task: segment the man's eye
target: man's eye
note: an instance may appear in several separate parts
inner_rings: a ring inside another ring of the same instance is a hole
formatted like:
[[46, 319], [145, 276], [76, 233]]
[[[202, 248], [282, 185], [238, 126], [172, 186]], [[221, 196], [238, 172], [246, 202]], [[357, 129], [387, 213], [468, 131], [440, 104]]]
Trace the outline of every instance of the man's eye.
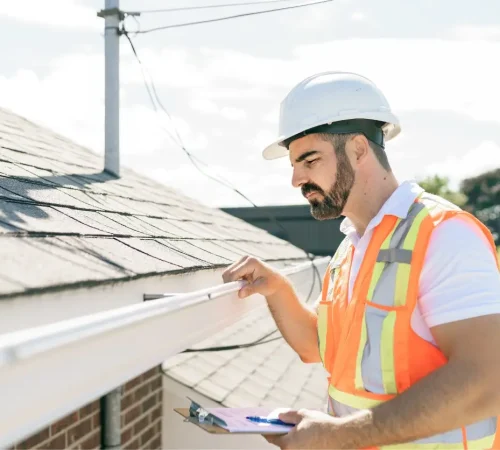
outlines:
[[317, 159], [310, 160], [306, 160], [306, 164], [309, 166], [316, 162], [319, 159], [315, 158]]

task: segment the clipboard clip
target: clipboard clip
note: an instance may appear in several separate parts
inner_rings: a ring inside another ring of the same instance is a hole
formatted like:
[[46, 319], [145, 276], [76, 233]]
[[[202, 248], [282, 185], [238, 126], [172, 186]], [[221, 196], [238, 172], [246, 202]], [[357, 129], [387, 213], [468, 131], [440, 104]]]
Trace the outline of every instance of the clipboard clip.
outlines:
[[187, 397], [191, 402], [189, 409], [189, 418], [184, 420], [190, 422], [195, 422], [219, 426], [222, 427], [226, 427], [227, 423], [223, 420], [217, 417], [209, 412], [198, 403], [191, 399], [192, 398]]

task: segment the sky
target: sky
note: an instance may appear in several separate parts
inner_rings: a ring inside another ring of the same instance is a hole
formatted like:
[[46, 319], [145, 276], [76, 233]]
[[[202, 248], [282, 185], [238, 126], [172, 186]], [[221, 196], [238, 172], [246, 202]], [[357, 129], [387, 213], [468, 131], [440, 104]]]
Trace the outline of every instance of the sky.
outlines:
[[[208, 173], [221, 176], [258, 205], [307, 204], [299, 191], [291, 186], [291, 169], [288, 157], [268, 162], [261, 157], [262, 149], [277, 137], [279, 104], [293, 86], [314, 73], [333, 70], [356, 72], [371, 79], [384, 93], [401, 122], [402, 133], [385, 147], [398, 180], [417, 179], [436, 174], [449, 177], [453, 188], [463, 179], [500, 166], [500, 1], [482, 0], [475, 3], [455, 0], [421, 0], [415, 3], [398, 0], [338, 0], [310, 7], [138, 35], [132, 32], [165, 25], [201, 20], [307, 2], [294, 0], [275, 4], [163, 13], [142, 13], [136, 21], [129, 17], [124, 23], [145, 66], [153, 78], [159, 97], [174, 120], [154, 111], [146, 91], [141, 70], [124, 36], [120, 42], [121, 164], [176, 189], [212, 207], [251, 206], [242, 196], [200, 174], [169, 136], [176, 128], [188, 150], [209, 165]], [[0, 26], [4, 39], [0, 40], [0, 106], [75, 140], [101, 155], [104, 149], [104, 21], [95, 14], [104, 7], [104, 0], [0, 0]], [[128, 11], [242, 2], [235, 0], [121, 0], [120, 9]]]

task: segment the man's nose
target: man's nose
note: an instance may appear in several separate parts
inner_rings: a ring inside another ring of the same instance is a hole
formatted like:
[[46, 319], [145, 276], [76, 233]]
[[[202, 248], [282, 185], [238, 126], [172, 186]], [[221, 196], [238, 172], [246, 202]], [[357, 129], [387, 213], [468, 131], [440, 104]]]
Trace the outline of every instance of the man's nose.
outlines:
[[300, 170], [294, 169], [292, 177], [292, 186], [296, 188], [300, 187], [307, 181], [304, 172]]

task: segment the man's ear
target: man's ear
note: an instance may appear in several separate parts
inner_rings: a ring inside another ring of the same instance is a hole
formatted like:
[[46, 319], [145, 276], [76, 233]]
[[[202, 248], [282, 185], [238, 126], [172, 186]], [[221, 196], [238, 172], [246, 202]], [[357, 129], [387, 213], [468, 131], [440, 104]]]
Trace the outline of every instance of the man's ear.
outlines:
[[352, 138], [350, 143], [350, 147], [352, 158], [352, 162], [357, 165], [363, 162], [369, 154], [370, 148], [369, 142], [364, 135], [357, 135]]

